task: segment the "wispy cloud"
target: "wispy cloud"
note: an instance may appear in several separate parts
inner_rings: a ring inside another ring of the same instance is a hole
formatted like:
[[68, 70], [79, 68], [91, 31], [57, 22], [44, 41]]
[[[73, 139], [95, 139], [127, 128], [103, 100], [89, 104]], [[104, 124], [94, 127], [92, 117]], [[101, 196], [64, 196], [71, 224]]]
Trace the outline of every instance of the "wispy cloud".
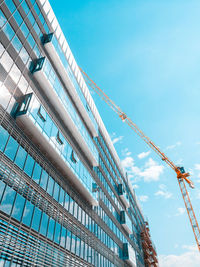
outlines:
[[132, 153], [127, 149], [129, 148], [126, 148], [121, 151], [121, 152], [123, 156], [130, 156]]
[[145, 158], [152, 152], [150, 151], [146, 151], [148, 152], [143, 152], [137, 155], [138, 158], [141, 159]]
[[147, 195], [141, 195], [138, 197], [141, 202], [147, 202], [149, 198]]
[[160, 165], [155, 161], [151, 158], [149, 158], [146, 162], [143, 167], [139, 168], [137, 165], [136, 167], [133, 157], [129, 156], [127, 156], [121, 161], [123, 166], [129, 175], [129, 177], [131, 176], [135, 178], [135, 181], [142, 179], [146, 182], [157, 181], [159, 180], [160, 176], [163, 172], [164, 168], [162, 165]]
[[183, 246], [183, 248], [187, 249], [187, 251], [179, 255], [172, 254], [170, 255], [160, 255], [159, 258], [159, 265], [163, 267], [181, 267], [185, 266], [194, 267], [199, 267], [200, 259], [200, 255], [196, 247], [197, 246]]
[[167, 150], [171, 150], [181, 145], [182, 143], [179, 141], [175, 143], [175, 144], [167, 146], [166, 149]]
[[112, 141], [113, 144], [115, 144], [123, 139], [123, 136], [119, 136], [119, 137], [114, 138]]
[[168, 199], [172, 197], [172, 193], [168, 191], [166, 186], [164, 184], [160, 184], [159, 186], [159, 190], [153, 194], [156, 196], [160, 196], [166, 198], [164, 199]]
[[180, 216], [185, 213], [185, 208], [181, 207], [180, 206], [177, 210], [177, 214], [176, 212], [175, 216]]
[[136, 184], [133, 184], [132, 187], [134, 189], [138, 189], [140, 187]]

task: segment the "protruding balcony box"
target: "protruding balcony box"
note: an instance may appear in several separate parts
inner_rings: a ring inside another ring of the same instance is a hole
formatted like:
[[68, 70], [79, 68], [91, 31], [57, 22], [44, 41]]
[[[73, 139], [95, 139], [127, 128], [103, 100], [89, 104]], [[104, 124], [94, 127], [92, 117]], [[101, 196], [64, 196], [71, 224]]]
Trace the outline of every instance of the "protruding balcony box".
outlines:
[[52, 145], [45, 137], [35, 125], [33, 121], [29, 118], [27, 114], [23, 114], [25, 115], [18, 116], [16, 120], [18, 122], [17, 123], [32, 140], [35, 144], [39, 146], [41, 151], [46, 154], [55, 165], [59, 167], [69, 180], [75, 185], [78, 190], [90, 204], [94, 206], [98, 206], [98, 202], [97, 201], [92, 195], [82, 182], [75, 174], [72, 170], [66, 163], [61, 156]]
[[124, 243], [123, 246], [123, 254], [122, 259], [127, 262], [130, 266], [135, 267], [136, 267], [136, 257], [134, 249], [132, 248], [130, 244], [126, 243]]
[[44, 74], [42, 70], [43, 65], [45, 58], [40, 58], [32, 62], [30, 69], [30, 70], [33, 75], [35, 79], [38, 83], [43, 92], [43, 93], [47, 98], [49, 102], [53, 105], [55, 109], [62, 119], [63, 122], [67, 127], [71, 133], [75, 138], [81, 148], [93, 166], [98, 166], [98, 164], [97, 160], [89, 148], [77, 127], [73, 121], [54, 90]]
[[129, 234], [133, 233], [132, 232], [132, 224], [128, 216], [125, 211], [121, 211], [120, 214], [120, 223], [128, 233]]
[[120, 198], [124, 204], [127, 209], [130, 205], [129, 206], [129, 202], [127, 198], [126, 199], [125, 191], [123, 189], [123, 185], [122, 184], [118, 184], [118, 194]]
[[71, 81], [67, 72], [58, 54], [53, 45], [52, 40], [54, 38], [53, 33], [49, 33], [51, 34], [45, 35], [42, 38], [42, 42], [43, 44], [49, 59], [50, 59], [57, 70], [64, 84], [72, 98], [77, 105], [77, 107], [82, 115], [85, 121], [93, 136], [93, 137], [97, 137], [99, 135], [98, 134], [86, 110], [85, 110], [84, 106], [79, 97], [74, 86]]

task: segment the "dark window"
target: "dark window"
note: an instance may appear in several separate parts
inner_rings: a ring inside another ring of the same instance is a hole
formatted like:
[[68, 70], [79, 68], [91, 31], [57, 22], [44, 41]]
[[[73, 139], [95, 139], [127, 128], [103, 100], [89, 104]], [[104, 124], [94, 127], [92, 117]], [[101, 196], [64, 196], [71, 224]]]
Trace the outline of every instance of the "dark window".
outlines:
[[46, 112], [42, 106], [41, 105], [38, 111], [38, 115], [43, 122], [47, 121], [46, 120], [47, 115]]

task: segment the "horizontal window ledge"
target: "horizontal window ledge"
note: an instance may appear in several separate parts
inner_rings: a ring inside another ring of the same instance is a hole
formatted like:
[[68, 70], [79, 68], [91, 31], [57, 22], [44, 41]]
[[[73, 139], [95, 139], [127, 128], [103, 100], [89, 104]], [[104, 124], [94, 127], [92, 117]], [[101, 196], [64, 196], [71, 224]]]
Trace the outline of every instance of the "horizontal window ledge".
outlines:
[[47, 79], [42, 70], [33, 73], [34, 79], [38, 82], [40, 87], [50, 103], [52, 104], [62, 119], [62, 121], [67, 128], [68, 128], [72, 135], [75, 139], [86, 156], [91, 164], [95, 167], [96, 166], [98, 166], [98, 162], [94, 155], [93, 154], [82, 136], [67, 111], [64, 107], [61, 101], [58, 97], [51, 85], [49, 81]]
[[121, 200], [125, 206], [126, 208], [130, 207], [130, 205], [128, 201], [124, 195], [124, 194], [120, 195], [119, 196]]
[[121, 224], [128, 234], [131, 234], [132, 232], [132, 231], [128, 226], [126, 223], [121, 223]]
[[68, 92], [71, 96], [79, 111], [82, 115], [84, 120], [91, 132], [93, 136], [93, 137], [97, 137], [98, 135], [97, 129], [96, 129], [91, 120], [75, 88], [70, 79], [68, 74], [63, 65], [53, 45], [51, 42], [49, 42], [44, 44], [44, 47], [49, 58], [58, 72], [65, 86], [68, 90]]
[[45, 155], [53, 164], [54, 165], [58, 167], [58, 168], [64, 175], [75, 187], [80, 194], [93, 206], [98, 206], [98, 202], [89, 191], [85, 186], [84, 184], [73, 171], [70, 166], [70, 164], [68, 165], [63, 159], [59, 153], [53, 146], [45, 136], [37, 127], [31, 119], [27, 114], [25, 114], [16, 118], [16, 121], [19, 126], [20, 127], [24, 130], [25, 134], [32, 140], [34, 144], [38, 146], [39, 148]]

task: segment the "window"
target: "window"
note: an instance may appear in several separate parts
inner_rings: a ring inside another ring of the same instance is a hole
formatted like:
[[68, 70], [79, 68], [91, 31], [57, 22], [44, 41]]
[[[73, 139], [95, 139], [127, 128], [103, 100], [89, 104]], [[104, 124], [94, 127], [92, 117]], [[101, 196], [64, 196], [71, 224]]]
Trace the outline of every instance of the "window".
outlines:
[[12, 41], [12, 44], [17, 52], [19, 53], [19, 51], [20, 51], [22, 47], [22, 43], [21, 42], [18, 38], [19, 37], [15, 36]]
[[10, 137], [5, 150], [5, 155], [8, 156], [13, 162], [16, 153], [17, 151], [18, 146], [19, 146], [17, 142], [14, 138], [10, 136]]
[[13, 15], [14, 18], [19, 26], [20, 26], [23, 21], [21, 16], [17, 10], [16, 10], [14, 14]]
[[53, 240], [54, 231], [55, 221], [51, 218], [49, 218], [48, 232], [47, 237], [52, 240]]
[[48, 185], [47, 189], [47, 193], [48, 193], [52, 196], [53, 191], [54, 187], [54, 181], [50, 175], [49, 177]]
[[13, 204], [15, 197], [16, 193], [13, 189], [8, 186], [7, 185], [5, 192], [4, 190], [4, 195], [1, 203], [0, 210], [8, 214], [9, 215], [10, 215], [13, 205]]
[[26, 39], [27, 35], [28, 37], [29, 31], [26, 25], [25, 24], [24, 22], [21, 27], [21, 31], [22, 31]]
[[57, 222], [56, 221], [55, 232], [54, 237], [54, 241], [59, 244], [60, 242], [60, 237], [61, 225]]
[[22, 222], [28, 226], [30, 226], [31, 222], [32, 215], [34, 206], [33, 205], [31, 202], [27, 201], [26, 200], [25, 208], [23, 213], [23, 217]]
[[41, 221], [40, 232], [42, 234], [45, 236], [46, 236], [47, 228], [49, 217], [46, 213], [43, 212]]
[[25, 200], [21, 195], [17, 194], [17, 195], [14, 206], [12, 213], [12, 217], [13, 217], [19, 221], [21, 221], [21, 219], [23, 211]]
[[57, 142], [61, 145], [63, 145], [63, 138], [59, 131], [58, 130], [56, 137]]
[[15, 34], [12, 28], [8, 22], [4, 27], [3, 30], [7, 36], [10, 41], [14, 36]]
[[15, 163], [22, 169], [23, 169], [25, 160], [27, 155], [27, 153], [20, 145], [19, 148], [17, 152], [16, 158], [15, 159]]
[[40, 165], [37, 163], [35, 163], [35, 165], [32, 177], [35, 182], [38, 183], [39, 183], [42, 169]]
[[13, 13], [16, 8], [12, 1], [10, 0], [5, 0], [5, 2], [7, 6], [11, 13]]
[[48, 173], [44, 170], [43, 169], [40, 182], [40, 186], [45, 190], [46, 190], [48, 178]]
[[28, 156], [26, 160], [24, 171], [25, 171], [27, 175], [31, 177], [34, 165], [34, 161], [35, 162], [33, 158], [29, 155]]
[[1, 10], [0, 11], [0, 27], [4, 27], [3, 26], [6, 22], [7, 20]]
[[32, 222], [32, 228], [36, 231], [40, 230], [39, 229], [41, 214], [41, 210], [36, 207], [35, 206], [34, 214]]
[[0, 137], [1, 135], [0, 142], [0, 150], [3, 151], [4, 149], [9, 136], [9, 134], [1, 125], [0, 127]]

